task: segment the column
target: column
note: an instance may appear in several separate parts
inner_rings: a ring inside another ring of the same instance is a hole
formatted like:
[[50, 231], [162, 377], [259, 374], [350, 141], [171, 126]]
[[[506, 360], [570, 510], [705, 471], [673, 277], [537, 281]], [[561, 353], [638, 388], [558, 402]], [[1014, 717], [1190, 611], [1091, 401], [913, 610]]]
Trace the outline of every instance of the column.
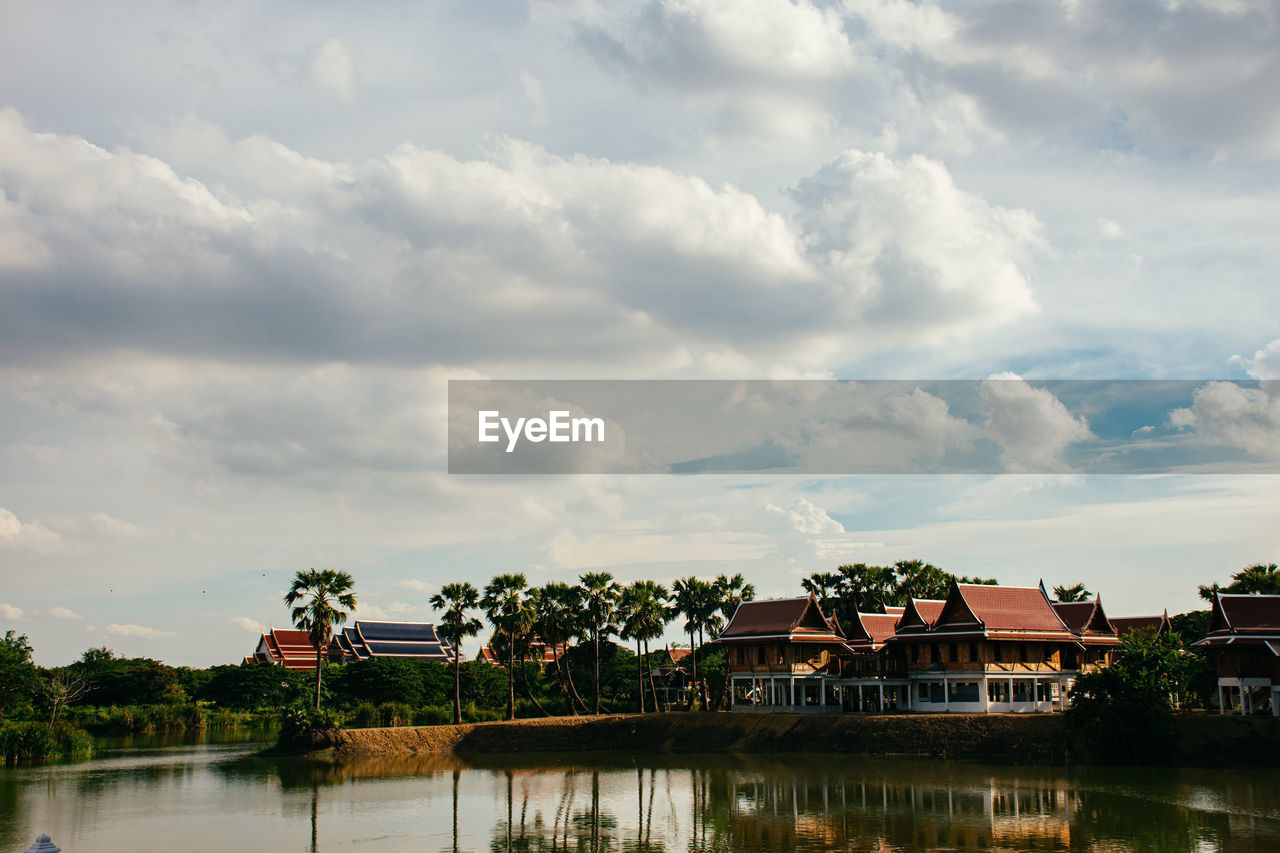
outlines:
[[1220, 708], [1220, 714], [1225, 715], [1227, 710], [1225, 695], [1223, 685], [1219, 683], [1218, 689]]
[[884, 686], [882, 682], [878, 685], [879, 697], [878, 713], [883, 713], [885, 708], [884, 695]]

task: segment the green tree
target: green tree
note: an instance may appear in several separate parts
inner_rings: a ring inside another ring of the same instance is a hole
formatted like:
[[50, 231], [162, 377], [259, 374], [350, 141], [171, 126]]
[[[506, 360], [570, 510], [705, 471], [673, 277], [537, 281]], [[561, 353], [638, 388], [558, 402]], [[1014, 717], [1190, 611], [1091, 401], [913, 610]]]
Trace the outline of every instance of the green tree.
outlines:
[[13, 630], [8, 630], [0, 642], [0, 722], [9, 713], [29, 706], [40, 684], [39, 675], [32, 658], [33, 651], [26, 635], [19, 635]]
[[600, 714], [601, 679], [600, 660], [600, 650], [601, 640], [616, 632], [615, 609], [621, 588], [609, 572], [584, 573], [579, 579], [581, 584], [584, 624], [594, 648], [594, 714]]
[[671, 603], [672, 616], [685, 616], [684, 630], [690, 637], [693, 680], [698, 686], [703, 709], [708, 709], [708, 698], [704, 681], [699, 679], [697, 674], [698, 660], [703, 644], [702, 639], [707, 631], [718, 631], [723, 623], [719, 613], [720, 599], [714, 584], [692, 576], [675, 581], [672, 586]]
[[307, 695], [306, 677], [301, 673], [268, 663], [252, 663], [237, 665], [220, 665], [209, 668], [210, 676], [199, 697], [224, 708], [253, 711], [285, 708]]
[[1083, 583], [1076, 583], [1069, 586], [1063, 585], [1053, 586], [1053, 593], [1057, 602], [1083, 602], [1088, 600], [1092, 594]]
[[1259, 563], [1244, 568], [1232, 575], [1232, 582], [1224, 587], [1214, 584], [1199, 587], [1199, 594], [1202, 599], [1212, 602], [1216, 593], [1241, 594], [1266, 594], [1273, 595], [1280, 594], [1280, 567], [1275, 563], [1263, 564]]
[[322, 665], [333, 636], [333, 627], [345, 624], [349, 612], [354, 611], [357, 605], [352, 576], [346, 572], [312, 569], [297, 572], [289, 590], [284, 597], [284, 603], [292, 608], [291, 617], [294, 625], [300, 630], [308, 631], [310, 640], [317, 653], [315, 676], [315, 711], [320, 710]]
[[454, 653], [453, 671], [454, 677], [453, 703], [455, 724], [461, 724], [461, 662], [462, 658], [461, 643], [465, 637], [475, 636], [482, 629], [482, 622], [469, 613], [479, 607], [479, 592], [472, 584], [463, 582], [443, 585], [440, 592], [430, 598], [429, 602], [432, 607], [444, 613], [436, 629], [452, 645]]
[[556, 680], [571, 712], [575, 716], [581, 711], [586, 714], [587, 708], [579, 695], [566, 659], [569, 639], [581, 633], [581, 592], [579, 588], [562, 582], [550, 582], [530, 592], [530, 604], [534, 612], [533, 630], [553, 651]]
[[507, 720], [515, 720], [514, 697], [515, 658], [519, 637], [528, 632], [532, 624], [533, 618], [524, 593], [527, 587], [526, 575], [519, 573], [510, 573], [497, 576], [486, 586], [480, 603], [492, 625], [507, 636], [508, 672]]
[[622, 622], [621, 637], [635, 639], [637, 660], [637, 682], [640, 714], [645, 713], [644, 690], [644, 677], [646, 672], [650, 673], [650, 690], [654, 698], [654, 706], [657, 711], [656, 692], [653, 688], [651, 669], [648, 663], [648, 641], [661, 636], [669, 617], [665, 603], [667, 592], [665, 588], [653, 581], [644, 580], [635, 582], [624, 589], [619, 598], [618, 614]]
[[895, 594], [896, 582], [894, 568], [890, 566], [878, 566], [858, 563], [841, 565], [837, 569], [840, 581], [837, 590], [840, 606], [837, 614], [843, 623], [848, 624], [857, 612], [883, 612]]
[[1077, 749], [1094, 759], [1103, 761], [1156, 759], [1167, 755], [1175, 737], [1173, 700], [1185, 679], [1187, 659], [1176, 636], [1171, 633], [1157, 635], [1147, 629], [1127, 633], [1112, 665], [1080, 674], [1070, 693], [1071, 704], [1066, 715]]

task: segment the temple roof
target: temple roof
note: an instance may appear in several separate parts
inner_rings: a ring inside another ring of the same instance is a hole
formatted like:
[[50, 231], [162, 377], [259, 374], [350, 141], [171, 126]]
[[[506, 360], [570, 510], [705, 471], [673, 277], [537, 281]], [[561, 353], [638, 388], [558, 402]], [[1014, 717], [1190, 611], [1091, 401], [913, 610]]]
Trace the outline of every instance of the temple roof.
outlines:
[[941, 614], [946, 600], [918, 599], [912, 598], [906, 607], [902, 609], [902, 614], [896, 624], [896, 633], [923, 633], [930, 629], [935, 621]]
[[877, 651], [890, 639], [894, 637], [899, 616], [895, 614], [885, 613], [863, 613], [859, 612], [846, 630], [847, 641], [850, 647], [863, 651]]
[[1126, 634], [1132, 631], [1144, 629], [1151, 630], [1158, 635], [1171, 630], [1171, 623], [1166, 613], [1158, 616], [1116, 617], [1109, 619], [1115, 629], [1118, 636], [1123, 639]]
[[311, 643], [309, 631], [293, 629], [273, 629], [262, 634], [255, 656], [259, 661], [277, 664], [290, 669], [303, 670], [315, 669], [317, 660], [317, 652]]
[[1207, 637], [1193, 645], [1201, 646], [1248, 645], [1264, 645], [1275, 654], [1280, 655], [1280, 595], [1218, 594], [1215, 598]]
[[740, 642], [752, 640], [784, 638], [792, 642], [830, 642], [843, 643], [838, 626], [824, 615], [816, 598], [811, 595], [805, 598], [780, 599], [743, 602], [739, 604], [730, 622], [715, 642]]
[[938, 607], [938, 602], [925, 602], [913, 599], [898, 624], [896, 638], [944, 636], [954, 640], [963, 637], [974, 638], [1021, 640], [1079, 640], [1058, 615], [1042, 587], [1016, 587], [975, 584], [961, 584], [953, 582], [947, 598], [940, 607], [935, 618], [928, 618]]
[[1090, 601], [1078, 602], [1052, 602], [1052, 608], [1068, 629], [1090, 645], [1114, 645], [1120, 643], [1114, 625], [1107, 617], [1102, 607], [1100, 599]]

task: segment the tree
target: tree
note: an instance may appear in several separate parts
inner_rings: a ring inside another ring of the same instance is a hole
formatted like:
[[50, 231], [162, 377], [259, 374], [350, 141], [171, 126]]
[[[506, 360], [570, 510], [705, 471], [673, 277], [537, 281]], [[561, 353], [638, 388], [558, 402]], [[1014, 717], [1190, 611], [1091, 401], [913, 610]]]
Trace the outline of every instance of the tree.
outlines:
[[49, 730], [52, 731], [61, 713], [67, 706], [76, 702], [88, 692], [90, 685], [87, 680], [69, 669], [49, 671], [41, 680], [40, 687], [41, 694], [50, 711]]
[[723, 624], [719, 612], [719, 598], [714, 584], [691, 576], [675, 581], [672, 586], [671, 609], [673, 617], [683, 615], [686, 620], [683, 628], [690, 637], [693, 681], [699, 685], [699, 694], [705, 710], [708, 699], [704, 684], [697, 678], [698, 655], [703, 645], [700, 640], [708, 629], [715, 631]]
[[[653, 689], [651, 668], [648, 664], [647, 641], [661, 636], [668, 618], [665, 602], [667, 595], [666, 589], [655, 582], [646, 580], [633, 583], [622, 591], [619, 601], [618, 614], [622, 622], [621, 636], [635, 640], [637, 657], [637, 682], [640, 714], [645, 713], [644, 692], [644, 675], [649, 671], [650, 689], [654, 699], [654, 706], [657, 711], [656, 693]], [[642, 654], [642, 642], [645, 648]]]
[[581, 589], [562, 582], [550, 582], [532, 591], [530, 598], [530, 604], [534, 612], [533, 631], [552, 648], [557, 679], [566, 698], [566, 703], [575, 716], [579, 709], [586, 714], [587, 709], [576, 688], [571, 669], [566, 659], [569, 639], [582, 631]]
[[1241, 594], [1280, 594], [1280, 567], [1275, 563], [1263, 564], [1259, 563], [1244, 568], [1232, 575], [1232, 582], [1225, 587], [1220, 587], [1217, 583], [1199, 587], [1199, 594], [1202, 599], [1212, 602], [1216, 593]]
[[326, 652], [333, 637], [333, 627], [345, 624], [349, 612], [356, 610], [357, 602], [353, 589], [353, 580], [350, 573], [312, 568], [305, 572], [297, 572], [290, 589], [284, 597], [284, 603], [292, 608], [291, 615], [293, 623], [298, 629], [308, 631], [310, 641], [317, 653], [315, 676], [315, 709], [319, 712], [321, 692], [321, 671]]
[[615, 608], [621, 588], [609, 572], [584, 573], [579, 579], [581, 584], [584, 623], [594, 647], [594, 714], [600, 714], [601, 681], [600, 676], [600, 644], [602, 639], [616, 632], [615, 617]]
[[464, 637], [476, 636], [483, 626], [482, 622], [469, 613], [479, 607], [479, 592], [471, 583], [449, 583], [442, 587], [440, 592], [430, 598], [429, 603], [435, 609], [444, 613], [436, 629], [452, 645], [454, 654], [453, 668], [454, 678], [454, 724], [461, 724], [461, 644]]
[[1150, 630], [1138, 630], [1127, 633], [1112, 665], [1080, 674], [1070, 693], [1071, 704], [1066, 714], [1068, 723], [1080, 750], [1104, 761], [1160, 758], [1166, 755], [1175, 737], [1172, 698], [1185, 680], [1185, 669], [1189, 656], [1185, 655], [1176, 636], [1171, 633], [1157, 634]]
[[744, 576], [739, 572], [730, 577], [725, 574], [719, 575], [715, 580], [714, 585], [719, 604], [720, 614], [726, 622], [732, 618], [739, 604], [755, 600], [755, 586], [746, 582]]
[[1083, 602], [1088, 600], [1092, 594], [1083, 583], [1076, 583], [1070, 586], [1061, 585], [1053, 587], [1053, 591], [1056, 601], [1064, 603], [1069, 602]]
[[515, 656], [518, 643], [514, 641], [528, 631], [532, 623], [532, 614], [523, 594], [527, 587], [527, 582], [524, 574], [510, 573], [497, 576], [486, 586], [480, 604], [484, 609], [487, 617], [497, 630], [507, 634], [508, 664], [508, 698], [507, 720], [515, 720], [514, 699]]
[[849, 624], [857, 612], [883, 612], [895, 594], [896, 585], [894, 568], [890, 566], [877, 566], [858, 563], [841, 565], [837, 569], [840, 581], [837, 590], [841, 605], [838, 614], [842, 622]]
[[8, 712], [27, 706], [39, 684], [38, 672], [32, 660], [33, 651], [25, 635], [19, 635], [13, 630], [8, 630], [0, 642], [0, 721]]

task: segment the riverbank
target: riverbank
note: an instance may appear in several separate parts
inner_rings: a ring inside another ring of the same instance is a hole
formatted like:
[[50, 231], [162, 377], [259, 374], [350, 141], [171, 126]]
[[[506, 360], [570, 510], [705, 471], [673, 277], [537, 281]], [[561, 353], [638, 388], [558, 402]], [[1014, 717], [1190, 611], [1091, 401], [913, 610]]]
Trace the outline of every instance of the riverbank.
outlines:
[[[917, 756], [1010, 763], [1066, 764], [1071, 756], [1065, 720], [1059, 715], [900, 715], [896, 716], [672, 713], [668, 714], [539, 719], [475, 724], [346, 730], [339, 733], [335, 753], [340, 756], [445, 753], [481, 753], [607, 751], [655, 753], [796, 752]], [[1280, 719], [1198, 715], [1178, 719], [1178, 743], [1170, 755], [1170, 762], [1198, 766], [1239, 766], [1280, 763]]]

